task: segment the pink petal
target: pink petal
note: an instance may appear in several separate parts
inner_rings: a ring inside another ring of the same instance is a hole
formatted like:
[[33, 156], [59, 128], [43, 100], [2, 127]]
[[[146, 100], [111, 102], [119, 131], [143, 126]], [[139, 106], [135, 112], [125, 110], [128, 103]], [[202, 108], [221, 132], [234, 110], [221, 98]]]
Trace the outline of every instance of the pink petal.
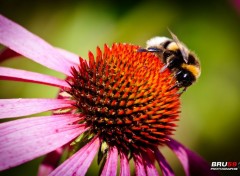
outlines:
[[54, 70], [61, 72], [67, 75], [71, 76], [70, 69], [72, 66], [76, 66], [76, 64], [75, 64], [68, 59], [52, 46], [42, 39], [28, 31], [26, 29], [1, 15], [0, 16], [0, 43], [7, 47], [24, 56], [29, 58], [36, 62]]
[[231, 4], [234, 9], [235, 9], [239, 16], [240, 14], [240, 0], [231, 0]]
[[0, 124], [0, 170], [4, 170], [18, 165], [26, 162], [50, 152], [56, 149], [69, 142], [78, 136], [82, 133], [88, 129], [83, 125], [77, 124], [73, 125], [72, 123], [79, 119], [71, 115], [62, 115], [60, 116], [52, 116], [38, 117], [26, 119], [22, 119], [10, 122]]
[[160, 167], [162, 171], [163, 176], [174, 176], [174, 173], [172, 169], [168, 163], [165, 158], [158, 149], [159, 148], [155, 148], [155, 151], [154, 149], [155, 156]]
[[139, 176], [147, 176], [147, 173], [146, 173], [143, 159], [140, 154], [133, 154], [133, 155], [135, 166], [136, 175]]
[[0, 80], [11, 80], [27, 82], [39, 83], [42, 84], [54, 86], [63, 88], [66, 87], [70, 87], [68, 83], [66, 81], [50, 76], [38, 73], [22, 70], [10, 68], [2, 67], [0, 67]]
[[129, 162], [126, 154], [122, 152], [120, 152], [120, 167], [121, 165], [120, 170], [120, 176], [130, 176], [130, 171]]
[[[21, 56], [22, 55], [14, 51], [9, 48], [4, 48], [0, 53], [0, 62], [4, 62], [3, 61], [13, 57]], [[55, 47], [56, 51], [57, 49], [58, 51], [59, 52], [67, 59], [76, 64], [79, 64], [79, 56], [75, 54], [65, 50], [64, 49]]]
[[22, 99], [18, 98], [20, 99], [0, 99], [0, 119], [5, 118], [17, 117], [29, 115], [38, 113], [51, 110], [65, 108], [70, 108], [73, 106], [70, 104], [74, 102], [72, 101], [61, 99]]
[[210, 164], [209, 164], [202, 158], [197, 154], [187, 148], [178, 142], [172, 139], [170, 139], [170, 140], [167, 144], [173, 151], [176, 155], [182, 164], [185, 172], [186, 176], [193, 176], [191, 175], [198, 176], [204, 175], [211, 176], [215, 176], [219, 175], [215, 172], [210, 170]]
[[154, 164], [155, 160], [155, 158], [152, 151], [148, 150], [145, 154], [145, 152], [142, 152], [142, 156], [145, 164], [145, 168], [148, 176], [157, 176], [159, 175], [157, 170]]
[[79, 56], [75, 54], [61, 48], [55, 47], [56, 50], [58, 50], [58, 52], [62, 54], [65, 58], [74, 63], [78, 65], [80, 64], [79, 60]]
[[46, 155], [42, 163], [39, 167], [38, 174], [38, 176], [45, 176], [50, 174], [57, 166], [61, 158], [61, 156], [63, 152], [63, 147], [57, 149], [56, 150], [51, 152]]
[[112, 147], [111, 146], [109, 150], [108, 153], [109, 151], [107, 158], [107, 160], [104, 166], [103, 170], [101, 174], [101, 176], [115, 176], [117, 173], [117, 165], [118, 155], [118, 151], [116, 146]]
[[49, 175], [50, 176], [62, 176], [66, 175], [73, 176], [73, 175], [80, 176], [84, 176], [86, 173], [99, 148], [100, 144], [100, 142], [99, 138], [96, 137], [82, 148], [76, 153], [62, 164]]
[[2, 62], [10, 58], [20, 56], [22, 56], [18, 53], [17, 53], [14, 51], [8, 48], [4, 48], [1, 52], [0, 50], [0, 62]]
[[[75, 122], [79, 120], [80, 119], [78, 116], [70, 114], [65, 114], [61, 115], [56, 115], [50, 116], [36, 117], [20, 119], [6, 122], [0, 124], [0, 133], [2, 136], [0, 136], [0, 143], [2, 138], [2, 140], [7, 140], [3, 137], [3, 135], [7, 135], [7, 139], [8, 138], [14, 139], [12, 138], [17, 137], [21, 134], [20, 133], [25, 137], [25, 140], [28, 136], [31, 139], [34, 131], [35, 132], [38, 133], [39, 128], [41, 128], [43, 124], [44, 125], [48, 124], [54, 126], [54, 128], [56, 127], [60, 127], [57, 125], [63, 125]], [[30, 134], [29, 132], [31, 131], [26, 130], [24, 130], [28, 128], [33, 130]], [[14, 136], [16, 131], [20, 131], [17, 136]], [[6, 144], [2, 142], [1, 146], [5, 145]], [[50, 128], [49, 131], [50, 134], [52, 131]], [[45, 133], [49, 132], [46, 130], [45, 129]], [[10, 144], [8, 143], [6, 143], [8, 145]], [[38, 134], [41, 135], [43, 134]]]

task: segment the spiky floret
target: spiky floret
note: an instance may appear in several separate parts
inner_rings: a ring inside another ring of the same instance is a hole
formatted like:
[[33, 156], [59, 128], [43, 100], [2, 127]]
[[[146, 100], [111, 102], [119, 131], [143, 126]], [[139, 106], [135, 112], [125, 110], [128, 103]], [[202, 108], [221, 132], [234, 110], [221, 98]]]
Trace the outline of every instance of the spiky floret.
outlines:
[[147, 52], [137, 52], [138, 46], [126, 44], [114, 44], [110, 49], [106, 44], [104, 47], [104, 53], [98, 46], [96, 57], [89, 51], [89, 63], [80, 57], [80, 65], [78, 69], [73, 68], [72, 73], [73, 77], [70, 79], [71, 89], [69, 92], [76, 101], [76, 106], [81, 113], [85, 115], [85, 121], [90, 128], [91, 133], [97, 135], [110, 146], [117, 146], [119, 149], [127, 151], [138, 150], [144, 150], [151, 146], [156, 146], [164, 143], [175, 128], [175, 122], [179, 116], [179, 109], [180, 105], [179, 98], [178, 89], [174, 88], [175, 82], [174, 78], [168, 70], [161, 72], [160, 71], [164, 64], [154, 54]]

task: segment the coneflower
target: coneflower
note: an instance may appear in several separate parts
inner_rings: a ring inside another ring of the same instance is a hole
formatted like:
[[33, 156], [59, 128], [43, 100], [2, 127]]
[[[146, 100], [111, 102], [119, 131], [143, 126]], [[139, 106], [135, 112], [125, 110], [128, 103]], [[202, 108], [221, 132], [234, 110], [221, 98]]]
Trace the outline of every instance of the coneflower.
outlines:
[[[106, 45], [101, 50], [98, 46], [95, 54], [89, 52], [88, 61], [64, 50], [55, 48], [17, 24], [0, 15], [0, 43], [7, 47], [0, 55], [1, 60], [14, 56], [22, 55], [49, 68], [66, 74], [66, 79], [62, 80], [48, 75], [10, 68], [0, 67], [0, 80], [12, 80], [36, 83], [59, 87], [59, 96], [55, 99], [0, 99], [0, 118], [14, 118], [51, 110], [54, 114], [47, 116], [26, 118], [0, 123], [0, 170], [5, 170], [27, 162], [42, 155], [46, 156], [39, 168], [38, 175], [85, 175], [95, 156], [98, 155], [98, 161], [102, 166], [100, 175], [117, 175], [117, 164], [120, 159], [120, 176], [130, 175], [129, 160], [134, 159], [136, 175], [159, 175], [155, 166], [157, 162], [164, 176], [175, 175], [160, 151], [161, 147], [168, 146], [177, 156], [183, 165], [186, 175], [217, 175], [211, 172], [207, 163], [197, 155], [170, 137], [179, 118], [180, 109], [179, 90], [175, 86], [175, 80], [170, 71], [159, 72], [164, 65], [153, 53], [136, 52], [139, 46], [128, 44], [114, 44], [110, 47]], [[65, 160], [62, 164], [59, 160]]]

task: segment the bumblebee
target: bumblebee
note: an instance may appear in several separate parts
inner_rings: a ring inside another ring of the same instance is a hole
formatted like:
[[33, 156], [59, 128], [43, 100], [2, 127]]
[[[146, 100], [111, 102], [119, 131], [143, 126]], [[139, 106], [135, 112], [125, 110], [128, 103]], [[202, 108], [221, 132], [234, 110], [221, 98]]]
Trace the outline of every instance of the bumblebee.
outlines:
[[181, 43], [175, 34], [173, 34], [170, 30], [170, 33], [172, 37], [172, 39], [170, 39], [166, 37], [155, 37], [151, 39], [146, 42], [147, 44], [146, 48], [141, 48], [137, 51], [140, 52], [152, 52], [156, 54], [162, 61], [165, 64], [159, 72], [163, 72], [167, 67], [171, 71], [176, 79], [176, 84], [175, 86], [179, 88], [183, 88], [183, 92], [198, 79], [201, 73], [200, 63], [198, 59], [195, 54], [188, 49], [182, 42]]

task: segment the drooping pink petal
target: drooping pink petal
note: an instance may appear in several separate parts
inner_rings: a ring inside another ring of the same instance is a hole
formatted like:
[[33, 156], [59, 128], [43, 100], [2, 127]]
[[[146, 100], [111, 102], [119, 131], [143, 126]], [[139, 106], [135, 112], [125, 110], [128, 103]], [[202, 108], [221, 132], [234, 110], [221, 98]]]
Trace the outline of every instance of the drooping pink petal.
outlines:
[[206, 175], [209, 176], [218, 176], [218, 173], [210, 170], [210, 164], [208, 163], [201, 157], [194, 152], [190, 150], [175, 140], [171, 139], [170, 140], [167, 144], [173, 151], [176, 155], [182, 164], [185, 172], [186, 176], [193, 176], [191, 175], [198, 176]]
[[172, 169], [168, 163], [165, 158], [162, 154], [158, 149], [159, 148], [155, 148], [154, 152], [155, 154], [156, 159], [162, 171], [163, 176], [174, 176], [174, 173]]
[[39, 167], [38, 174], [38, 176], [46, 176], [50, 174], [57, 166], [61, 158], [61, 156], [63, 152], [63, 147], [61, 147], [51, 152], [46, 155], [43, 161]]
[[10, 80], [28, 82], [38, 83], [42, 84], [54, 86], [62, 88], [67, 87], [71, 87], [68, 85], [66, 81], [59, 79], [55, 77], [42, 74], [28, 71], [16, 69], [4, 67], [0, 67], [0, 80]]
[[0, 51], [0, 62], [2, 62], [10, 58], [14, 57], [21, 56], [20, 54], [14, 51], [9, 48], [4, 48], [4, 49]]
[[1, 15], [0, 16], [0, 43], [5, 46], [26, 57], [36, 62], [54, 70], [58, 71], [70, 76], [71, 75], [70, 71], [72, 66], [76, 66], [76, 64], [72, 62], [68, 59], [56, 49], [45, 41], [37, 36], [33, 34], [21, 26], [10, 20]]
[[118, 155], [118, 151], [116, 146], [112, 147], [111, 146], [109, 150], [108, 153], [109, 151], [107, 158], [107, 160], [102, 171], [101, 176], [115, 176], [117, 173], [117, 167]]
[[61, 99], [24, 99], [18, 98], [20, 99], [0, 99], [0, 119], [4, 118], [8, 118], [24, 116], [34, 114], [51, 110], [65, 108], [69, 108], [73, 106], [71, 105], [73, 102], [73, 101]]
[[129, 162], [126, 154], [122, 152], [120, 152], [120, 176], [130, 176], [130, 171]]
[[152, 151], [148, 150], [146, 151], [148, 152], [142, 152], [143, 162], [144, 160], [145, 169], [147, 173], [148, 176], [157, 176], [159, 175], [157, 170], [154, 164], [155, 160], [155, 158]]
[[238, 14], [239, 16], [240, 14], [240, 0], [231, 0], [230, 2], [232, 6], [236, 11]]
[[60, 115], [58, 116], [51, 116], [39, 117], [24, 119], [17, 120], [4, 123], [0, 124], [0, 170], [4, 170], [19, 165], [43, 155], [52, 151], [71, 141], [82, 133], [88, 129], [84, 125], [76, 124], [71, 124], [78, 120], [78, 117], [71, 115]]
[[145, 168], [143, 159], [141, 155], [139, 154], [133, 154], [133, 156], [135, 167], [136, 176], [147, 176], [147, 174]]
[[[1, 136], [0, 137], [0, 141], [5, 140], [8, 138], [14, 139], [14, 137], [19, 137], [21, 132], [22, 137], [23, 135], [25, 140], [27, 137], [32, 138], [33, 133], [35, 133], [41, 135], [38, 130], [43, 126], [48, 124], [49, 126], [48, 127], [49, 131], [46, 130], [43, 132], [51, 134], [52, 130], [50, 129], [50, 125], [54, 128], [60, 127], [60, 125], [63, 126], [67, 124], [72, 124], [72, 123], [80, 120], [80, 119], [77, 115], [69, 114], [65, 114], [61, 115], [57, 115], [47, 116], [27, 118], [20, 119], [2, 123], [0, 125], [0, 132]], [[9, 145], [9, 142], [16, 142], [14, 141], [10, 141], [7, 143], [1, 143], [1, 146], [5, 145]], [[28, 130], [32, 130], [30, 135]], [[2, 136], [7, 135], [7, 138]], [[14, 134], [17, 132], [18, 135]]]
[[49, 176], [61, 176], [65, 175], [74, 176], [72, 175], [80, 176], [84, 176], [86, 173], [99, 148], [100, 144], [100, 141], [98, 137], [96, 137], [87, 144], [76, 153], [68, 159], [51, 173]]

